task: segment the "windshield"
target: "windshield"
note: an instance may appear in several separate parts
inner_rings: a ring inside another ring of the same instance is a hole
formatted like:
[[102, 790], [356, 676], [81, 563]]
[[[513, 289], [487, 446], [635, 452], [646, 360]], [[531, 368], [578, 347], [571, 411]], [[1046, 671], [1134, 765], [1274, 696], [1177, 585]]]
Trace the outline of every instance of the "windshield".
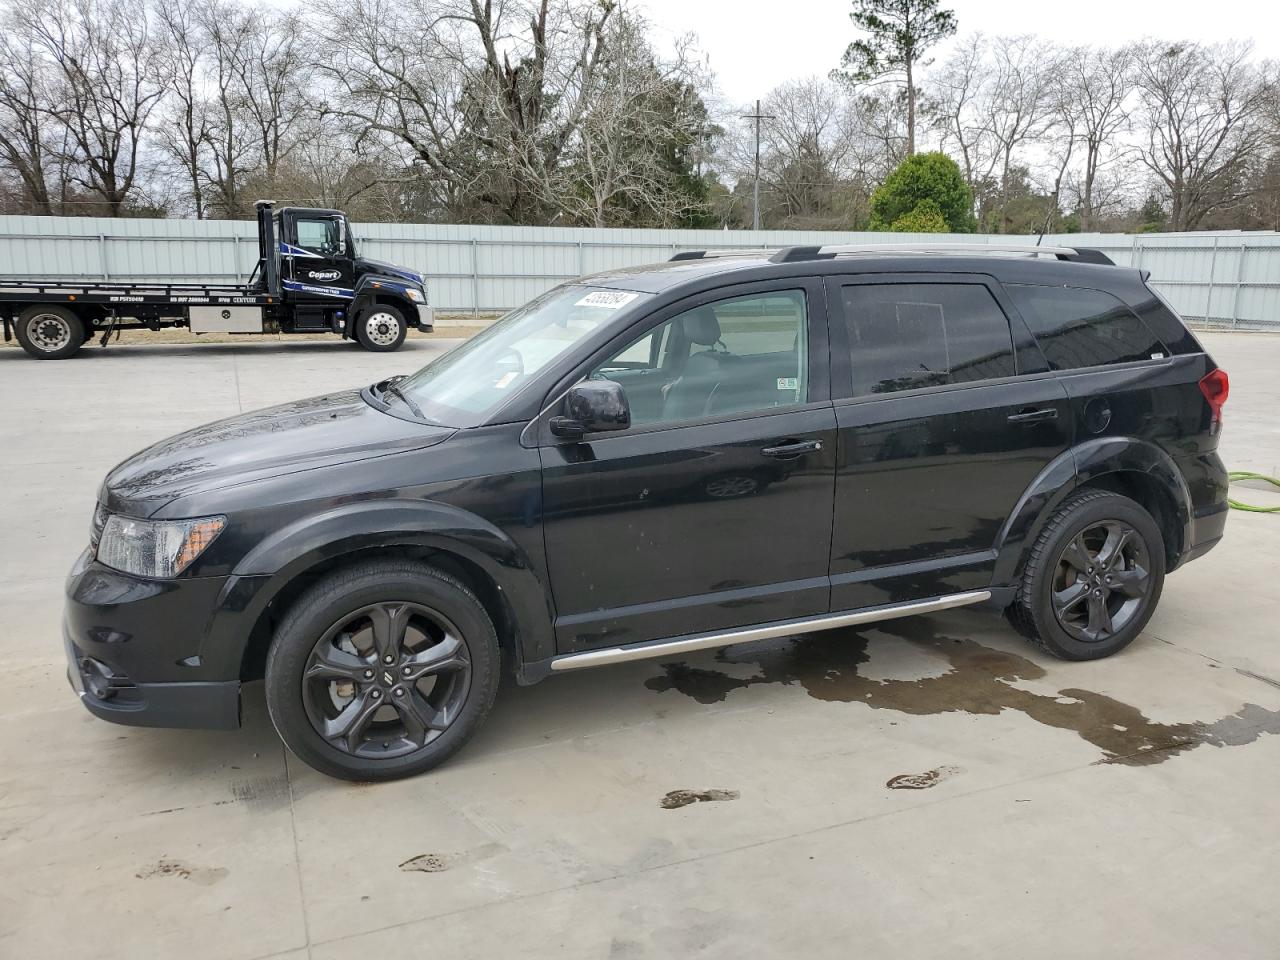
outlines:
[[620, 310], [652, 295], [572, 284], [557, 287], [498, 320], [489, 328], [397, 384], [397, 392], [406, 395], [430, 421], [454, 427], [477, 426], [527, 382], [585, 338], [612, 320]]

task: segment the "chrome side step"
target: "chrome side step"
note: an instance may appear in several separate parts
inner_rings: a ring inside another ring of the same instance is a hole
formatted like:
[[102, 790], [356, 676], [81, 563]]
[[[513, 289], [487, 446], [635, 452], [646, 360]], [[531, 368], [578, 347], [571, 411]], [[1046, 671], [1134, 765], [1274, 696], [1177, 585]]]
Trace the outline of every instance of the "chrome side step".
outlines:
[[737, 628], [725, 631], [568, 654], [552, 659], [551, 671], [566, 671], [683, 653], [741, 643], [807, 633], [928, 613], [983, 602], [991, 598], [990, 590], [978, 590], [930, 599], [870, 608], [854, 611], [778, 622], [757, 626]]

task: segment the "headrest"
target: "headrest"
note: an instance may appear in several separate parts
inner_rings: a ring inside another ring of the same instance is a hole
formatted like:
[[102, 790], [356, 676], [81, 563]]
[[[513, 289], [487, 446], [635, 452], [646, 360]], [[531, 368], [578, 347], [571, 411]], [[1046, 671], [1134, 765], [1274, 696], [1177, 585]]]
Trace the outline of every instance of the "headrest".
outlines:
[[715, 314], [711, 307], [703, 306], [694, 309], [684, 315], [681, 322], [685, 338], [691, 343], [706, 346], [714, 346], [720, 339], [721, 333], [719, 324]]

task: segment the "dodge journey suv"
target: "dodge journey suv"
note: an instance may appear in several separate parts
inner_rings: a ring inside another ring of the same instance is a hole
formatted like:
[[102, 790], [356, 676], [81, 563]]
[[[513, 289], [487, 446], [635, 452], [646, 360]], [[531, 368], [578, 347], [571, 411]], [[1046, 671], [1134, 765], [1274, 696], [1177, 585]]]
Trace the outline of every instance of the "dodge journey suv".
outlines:
[[1084, 248], [893, 246], [679, 254], [669, 263], [618, 270], [558, 286], [412, 375], [218, 421], [158, 443], [114, 468], [102, 486], [87, 547], [68, 578], [64, 636], [71, 683], [90, 712], [111, 721], [156, 726], [230, 728], [239, 725], [241, 683], [263, 677], [270, 716], [283, 740], [302, 760], [330, 775], [368, 781], [425, 772], [464, 745], [488, 714], [505, 668], [526, 684], [559, 672], [976, 605], [1003, 611], [1017, 630], [1050, 653], [1072, 661], [1105, 657], [1126, 647], [1150, 619], [1168, 572], [1209, 550], [1223, 535], [1228, 477], [1216, 452], [1228, 380], [1143, 275]]

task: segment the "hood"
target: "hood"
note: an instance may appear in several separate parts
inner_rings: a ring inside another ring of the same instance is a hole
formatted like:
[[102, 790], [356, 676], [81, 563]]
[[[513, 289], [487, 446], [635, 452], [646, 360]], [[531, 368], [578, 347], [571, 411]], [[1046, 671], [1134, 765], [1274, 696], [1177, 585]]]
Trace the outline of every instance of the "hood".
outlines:
[[401, 419], [370, 407], [356, 390], [293, 402], [217, 421], [174, 436], [153, 445], [118, 465], [106, 476], [101, 497], [110, 511], [146, 518], [177, 497], [341, 463], [345, 463], [431, 446], [448, 438], [455, 430]]
[[358, 261], [358, 267], [362, 270], [386, 276], [403, 279], [420, 285], [424, 284], [424, 275], [411, 269], [390, 263], [362, 257]]

